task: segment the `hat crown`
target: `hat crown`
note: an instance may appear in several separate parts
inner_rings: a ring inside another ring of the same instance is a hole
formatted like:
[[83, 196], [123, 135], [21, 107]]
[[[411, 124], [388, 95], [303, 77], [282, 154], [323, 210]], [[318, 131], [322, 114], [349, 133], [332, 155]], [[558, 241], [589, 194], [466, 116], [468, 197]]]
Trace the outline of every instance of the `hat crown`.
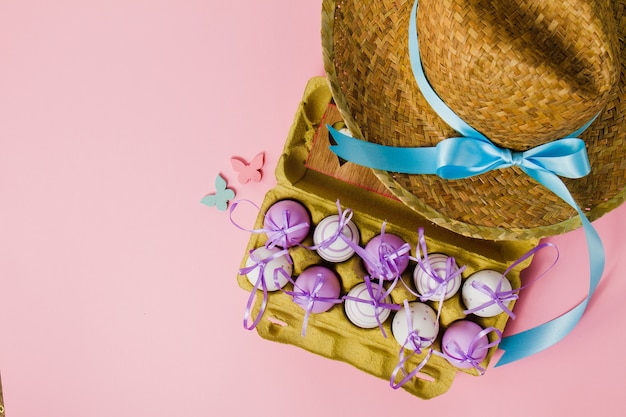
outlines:
[[460, 117], [502, 147], [523, 150], [563, 137], [578, 129], [598, 113], [606, 104], [620, 74], [617, 36], [610, 1], [564, 0], [558, 2], [511, 0], [420, 0], [417, 25], [423, 67], [429, 82], [438, 94]]

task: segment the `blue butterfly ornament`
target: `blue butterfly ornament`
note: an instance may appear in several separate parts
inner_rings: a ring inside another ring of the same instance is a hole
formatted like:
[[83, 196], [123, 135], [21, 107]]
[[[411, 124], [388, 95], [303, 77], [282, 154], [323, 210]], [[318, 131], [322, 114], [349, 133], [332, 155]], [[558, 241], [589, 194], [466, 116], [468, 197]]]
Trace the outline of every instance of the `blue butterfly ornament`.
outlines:
[[215, 180], [215, 186], [216, 192], [213, 194], [209, 194], [202, 198], [201, 203], [210, 207], [215, 206], [219, 210], [226, 211], [228, 206], [228, 202], [235, 198], [235, 192], [231, 189], [227, 188], [227, 183], [225, 179], [218, 173]]

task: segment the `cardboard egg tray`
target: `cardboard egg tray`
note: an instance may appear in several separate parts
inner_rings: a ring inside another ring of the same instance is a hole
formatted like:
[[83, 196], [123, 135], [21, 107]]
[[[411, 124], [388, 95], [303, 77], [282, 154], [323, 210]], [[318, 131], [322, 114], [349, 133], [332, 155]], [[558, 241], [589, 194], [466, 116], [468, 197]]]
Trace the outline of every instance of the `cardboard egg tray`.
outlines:
[[[418, 228], [423, 226], [429, 253], [443, 253], [455, 258], [459, 266], [466, 266], [462, 279], [481, 269], [493, 269], [501, 272], [539, 242], [535, 241], [487, 241], [468, 238], [432, 224], [391, 196], [367, 169], [340, 160], [327, 149], [329, 141], [326, 123], [339, 128], [342, 123], [340, 114], [334, 105], [324, 77], [315, 77], [309, 81], [276, 170], [277, 186], [267, 193], [256, 221], [255, 228], [262, 229], [264, 215], [272, 204], [283, 199], [296, 199], [309, 209], [312, 220], [311, 231], [303, 244], [311, 247], [314, 227], [325, 217], [337, 213], [337, 199], [343, 209], [350, 208], [354, 213], [352, 220], [360, 230], [362, 247], [381, 230], [382, 223], [386, 222], [386, 232], [398, 235], [412, 246], [411, 256], [416, 257], [415, 249], [418, 239]], [[328, 312], [309, 315], [306, 335], [301, 335], [305, 310], [293, 302], [292, 297], [280, 291], [268, 292], [267, 307], [256, 329], [263, 338], [300, 347], [318, 355], [348, 363], [372, 375], [389, 380], [398, 362], [401, 347], [392, 335], [391, 324], [394, 314], [383, 324], [387, 337], [383, 336], [380, 328], [362, 329], [352, 324], [346, 317], [343, 304], [334, 305]], [[458, 371], [479, 376], [477, 369], [458, 369], [439, 356], [432, 355], [421, 372], [422, 376], [413, 378], [401, 387], [420, 398], [428, 399], [446, 393]], [[323, 265], [335, 271], [341, 280], [343, 297], [352, 287], [363, 281], [366, 271], [358, 255], [338, 264], [326, 262], [315, 252], [299, 247], [289, 249], [293, 263], [293, 280], [308, 266]], [[459, 292], [442, 306], [439, 335], [433, 347], [440, 352], [441, 336], [449, 325], [459, 319], [470, 319], [485, 328], [491, 326], [504, 330], [508, 317], [504, 312], [493, 318], [482, 318], [471, 315], [466, 317]], [[399, 282], [391, 293], [393, 303], [402, 304], [404, 300], [415, 301], [416, 297]], [[249, 251], [265, 244], [266, 234], [252, 234], [241, 265], [245, 266]], [[520, 271], [529, 264], [526, 260], [507, 275], [514, 289], [520, 286]], [[420, 355], [413, 355], [406, 366], [408, 372], [415, 368], [427, 354], [426, 350]], [[416, 263], [412, 261], [403, 275], [404, 282], [413, 287], [413, 273]], [[238, 275], [238, 283], [243, 290], [252, 291], [253, 287], [245, 276]], [[262, 300], [262, 291], [258, 292], [252, 311], [253, 318], [258, 314]], [[481, 367], [486, 368], [497, 347], [492, 347]], [[436, 311], [438, 302], [426, 302]], [[284, 289], [291, 290], [293, 285], [289, 284]], [[493, 342], [494, 332], [488, 335]]]

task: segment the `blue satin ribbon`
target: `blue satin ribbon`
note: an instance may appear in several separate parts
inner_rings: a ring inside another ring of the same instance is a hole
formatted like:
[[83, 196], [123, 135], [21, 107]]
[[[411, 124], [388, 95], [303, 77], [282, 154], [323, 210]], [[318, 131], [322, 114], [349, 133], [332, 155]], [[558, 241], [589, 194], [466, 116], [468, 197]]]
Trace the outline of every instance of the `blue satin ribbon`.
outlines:
[[413, 148], [409, 147], [403, 148], [370, 143], [347, 136], [327, 126], [337, 145], [330, 147], [333, 152], [345, 160], [374, 169], [411, 174], [435, 174], [444, 179], [463, 179], [493, 170], [517, 166], [528, 175], [554, 193], [578, 212], [585, 233], [590, 262], [590, 284], [587, 297], [571, 310], [548, 322], [523, 332], [503, 338], [499, 346], [505, 352], [496, 366], [500, 366], [529, 356], [553, 345], [566, 336], [579, 322], [602, 276], [605, 258], [603, 246], [600, 237], [576, 202], [559, 176], [570, 178], [581, 178], [591, 172], [584, 141], [577, 137], [594, 121], [595, 117], [579, 129], [566, 137], [522, 152], [517, 152], [498, 147], [464, 121], [445, 104], [429, 84], [422, 67], [419, 50], [416, 20], [418, 0], [413, 5], [409, 28], [409, 50], [412, 68], [417, 84], [426, 100], [439, 116], [462, 136], [443, 140], [434, 147]]
[[343, 134], [329, 126], [328, 128], [337, 145], [331, 146], [331, 150], [340, 157], [354, 163], [375, 169], [410, 174], [435, 174], [445, 179], [462, 179], [481, 174], [496, 169], [517, 166], [530, 175], [530, 171], [548, 171], [560, 176], [571, 178], [581, 178], [591, 172], [584, 141], [577, 138], [566, 138], [542, 145], [523, 152], [517, 152], [498, 147], [486, 139], [474, 137], [460, 137], [444, 139], [434, 147], [416, 148], [386, 146], [362, 141]]

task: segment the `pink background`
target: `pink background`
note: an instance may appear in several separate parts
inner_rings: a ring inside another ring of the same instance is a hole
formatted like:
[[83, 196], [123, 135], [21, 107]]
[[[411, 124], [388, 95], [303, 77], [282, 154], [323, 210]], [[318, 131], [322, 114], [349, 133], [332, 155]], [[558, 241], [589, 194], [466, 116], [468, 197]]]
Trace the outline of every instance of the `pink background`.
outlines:
[[[236, 2], [152, 0], [65, 1], [5, 0], [0, 3], [0, 363], [7, 416], [277, 416], [367, 415], [555, 416], [616, 415], [626, 373], [625, 337], [621, 307], [626, 293], [624, 241], [626, 205], [596, 222], [608, 254], [605, 277], [587, 314], [577, 328], [558, 345], [528, 359], [488, 371], [482, 378], [459, 375], [447, 395], [426, 402], [347, 365], [318, 357], [293, 347], [268, 342], [241, 327], [247, 293], [238, 288], [235, 277], [249, 235], [231, 226], [226, 213], [198, 204], [203, 196], [214, 191], [214, 175], [222, 173], [240, 197], [261, 203], [264, 193], [276, 184], [272, 174], [308, 78], [323, 74], [320, 41], [320, 0], [249, 0]], [[588, 262], [581, 230], [551, 239], [561, 248], [561, 262], [547, 277], [526, 291], [516, 309], [520, 317], [507, 328], [512, 333], [541, 322], [580, 300], [586, 292]], [[229, 162], [231, 155], [250, 159], [260, 151], [267, 153], [262, 183], [239, 185]], [[532, 267], [541, 270], [541, 259]]]

